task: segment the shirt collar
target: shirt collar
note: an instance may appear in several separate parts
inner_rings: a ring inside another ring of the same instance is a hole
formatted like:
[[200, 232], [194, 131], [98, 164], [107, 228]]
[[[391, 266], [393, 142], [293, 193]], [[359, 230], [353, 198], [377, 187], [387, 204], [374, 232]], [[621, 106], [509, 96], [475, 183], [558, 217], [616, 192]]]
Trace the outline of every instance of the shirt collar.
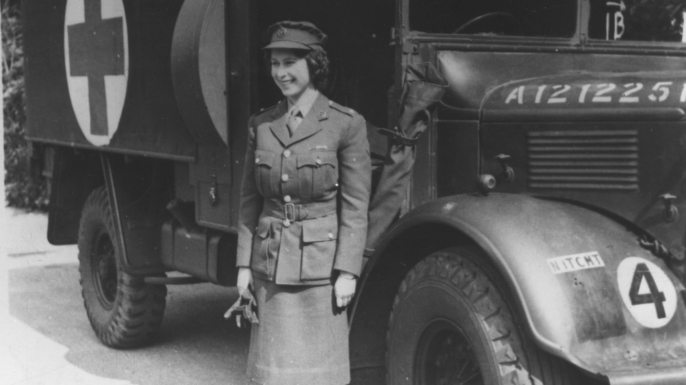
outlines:
[[296, 106], [301, 112], [303, 117], [305, 117], [312, 107], [315, 101], [319, 95], [319, 91], [313, 88], [307, 88], [303, 94], [295, 105], [288, 101], [288, 112], [290, 113]]

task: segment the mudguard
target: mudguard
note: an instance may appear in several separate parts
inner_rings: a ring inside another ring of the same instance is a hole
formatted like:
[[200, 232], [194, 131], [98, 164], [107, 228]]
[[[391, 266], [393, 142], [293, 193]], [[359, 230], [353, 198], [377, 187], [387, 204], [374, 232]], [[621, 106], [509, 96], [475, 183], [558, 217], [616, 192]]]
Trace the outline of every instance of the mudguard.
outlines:
[[638, 235], [625, 226], [597, 212], [573, 204], [522, 195], [493, 193], [486, 196], [464, 195], [442, 198], [421, 206], [404, 216], [377, 248], [377, 255], [398, 236], [426, 223], [448, 225], [465, 234], [481, 247], [514, 291], [534, 340], [541, 348], [590, 372], [607, 376], [612, 384], [681, 384], [686, 378], [686, 312], [684, 287], [662, 261], [640, 246]]

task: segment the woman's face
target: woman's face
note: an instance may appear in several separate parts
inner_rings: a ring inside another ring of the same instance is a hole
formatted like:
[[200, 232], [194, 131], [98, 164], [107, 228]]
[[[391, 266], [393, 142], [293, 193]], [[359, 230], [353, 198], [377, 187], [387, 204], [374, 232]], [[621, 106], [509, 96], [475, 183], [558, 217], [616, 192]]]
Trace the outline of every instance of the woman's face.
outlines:
[[305, 58], [301, 55], [297, 55], [294, 50], [284, 49], [275, 49], [271, 51], [271, 74], [275, 83], [286, 97], [292, 99], [297, 100], [308, 87], [312, 87], [309, 71]]

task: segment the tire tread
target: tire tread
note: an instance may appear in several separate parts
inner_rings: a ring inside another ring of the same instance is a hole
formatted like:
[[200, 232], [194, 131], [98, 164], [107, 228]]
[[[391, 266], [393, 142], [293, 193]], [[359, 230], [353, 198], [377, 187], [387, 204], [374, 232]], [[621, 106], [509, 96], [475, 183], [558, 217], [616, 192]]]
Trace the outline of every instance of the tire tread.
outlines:
[[[571, 370], [569, 365], [537, 348], [527, 337], [515, 321], [515, 310], [506, 293], [492, 277], [498, 276], [486, 266], [481, 266], [478, 253], [470, 248], [454, 247], [434, 253], [422, 260], [409, 271], [400, 285], [399, 290], [394, 300], [386, 336], [387, 345], [391, 346], [392, 333], [396, 319], [396, 309], [411, 289], [424, 281], [436, 281], [450, 285], [461, 292], [464, 297], [468, 299], [477, 316], [479, 322], [488, 337], [497, 362], [501, 385], [571, 385], [578, 376]], [[393, 385], [389, 369], [386, 375], [387, 385]], [[391, 351], [386, 351], [387, 367], [389, 362]]]
[[[166, 286], [145, 284], [142, 277], [132, 276], [121, 269], [120, 261], [116, 260], [118, 272], [116, 297], [111, 310], [105, 308], [96, 300], [92, 298], [97, 295], [89, 277], [90, 271], [90, 254], [87, 247], [90, 227], [93, 221], [101, 221], [113, 241], [116, 233], [113, 217], [107, 193], [104, 187], [99, 187], [91, 193], [84, 204], [79, 231], [79, 256], [82, 293], [84, 304], [89, 321], [96, 335], [105, 345], [115, 348], [133, 348], [149, 344], [158, 333], [161, 325], [166, 304]], [[103, 312], [109, 312], [104, 323], [100, 321], [104, 316]], [[119, 247], [113, 243], [116, 254]]]

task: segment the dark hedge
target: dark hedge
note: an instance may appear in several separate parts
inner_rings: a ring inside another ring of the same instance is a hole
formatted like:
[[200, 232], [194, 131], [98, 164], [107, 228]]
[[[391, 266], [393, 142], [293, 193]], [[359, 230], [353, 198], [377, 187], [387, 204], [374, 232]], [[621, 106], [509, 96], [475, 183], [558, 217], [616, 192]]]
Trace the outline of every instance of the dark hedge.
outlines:
[[24, 126], [26, 119], [24, 108], [23, 47], [19, 1], [2, 0], [2, 7], [3, 83], [3, 112], [5, 167], [5, 196], [8, 206], [44, 210], [48, 203], [47, 182], [41, 175], [31, 175], [29, 164], [31, 153], [30, 146], [25, 139]]

